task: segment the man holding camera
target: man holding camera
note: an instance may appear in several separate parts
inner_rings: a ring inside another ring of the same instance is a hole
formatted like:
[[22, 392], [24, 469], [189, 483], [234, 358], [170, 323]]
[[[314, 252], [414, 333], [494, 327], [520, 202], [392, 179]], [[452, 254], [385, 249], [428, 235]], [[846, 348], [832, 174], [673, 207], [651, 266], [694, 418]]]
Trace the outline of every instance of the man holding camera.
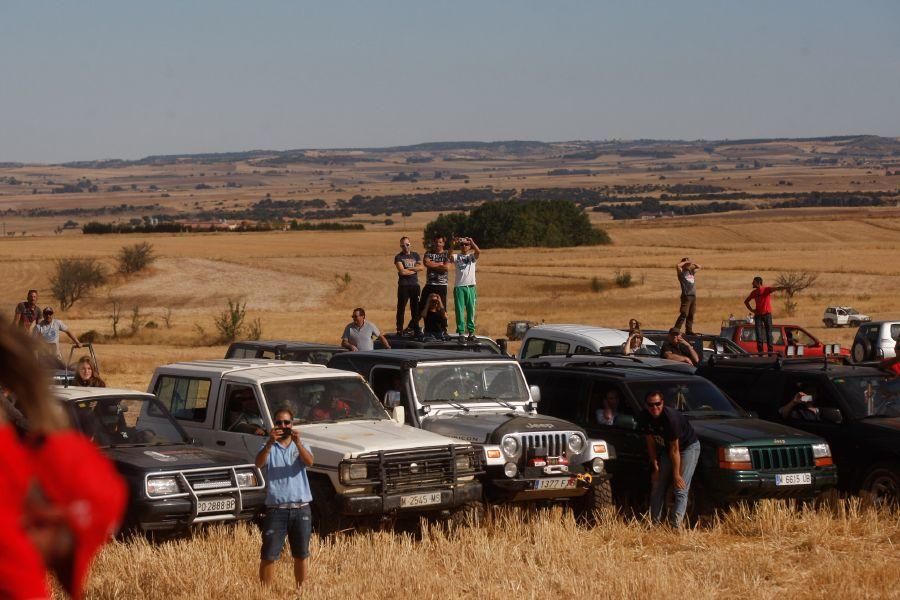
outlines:
[[467, 333], [470, 340], [475, 338], [475, 313], [477, 301], [476, 286], [476, 263], [480, 255], [480, 249], [471, 237], [458, 237], [459, 251], [451, 255], [451, 262], [456, 266], [456, 278], [454, 290], [454, 301], [457, 329], [457, 334], [461, 337]]
[[312, 522], [310, 506], [312, 496], [305, 468], [313, 465], [314, 458], [309, 447], [301, 443], [299, 431], [292, 429], [293, 412], [287, 407], [276, 410], [273, 420], [273, 427], [266, 442], [260, 449], [254, 462], [258, 468], [266, 467], [266, 476], [268, 481], [265, 516], [263, 520], [261, 558], [259, 570], [260, 581], [266, 585], [271, 585], [274, 574], [274, 563], [279, 558], [286, 538], [288, 538], [294, 562], [294, 576], [298, 589], [306, 578]]
[[669, 330], [667, 338], [662, 344], [660, 350], [660, 356], [666, 359], [673, 360], [696, 366], [699, 364], [699, 357], [692, 345], [683, 338], [679, 329], [673, 328]]

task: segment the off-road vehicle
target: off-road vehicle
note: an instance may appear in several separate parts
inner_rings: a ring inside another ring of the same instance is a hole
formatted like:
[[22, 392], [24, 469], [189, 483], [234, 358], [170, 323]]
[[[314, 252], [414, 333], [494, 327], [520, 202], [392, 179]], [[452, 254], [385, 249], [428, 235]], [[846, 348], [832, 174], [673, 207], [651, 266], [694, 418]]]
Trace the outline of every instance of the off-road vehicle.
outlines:
[[[884, 372], [871, 367], [833, 364], [820, 359], [781, 359], [761, 357], [718, 358], [699, 369], [700, 373], [714, 382], [746, 409], [754, 411], [762, 418], [787, 424], [822, 437], [830, 444], [840, 477], [840, 488], [850, 492], [866, 491], [886, 500], [900, 501], [900, 379], [887, 377]], [[790, 415], [784, 419], [778, 409], [794, 398], [799, 391], [811, 396], [818, 415]]]
[[871, 316], [860, 313], [850, 306], [831, 306], [826, 308], [823, 314], [823, 322], [825, 326], [829, 328], [846, 326], [857, 327], [863, 323], [871, 321]]
[[481, 502], [482, 489], [476, 477], [482, 470], [481, 452], [468, 443], [411, 427], [391, 419], [359, 374], [305, 363], [251, 359], [236, 359], [176, 363], [156, 368], [149, 388], [189, 433], [208, 447], [222, 447], [254, 460], [272, 426], [272, 415], [279, 407], [291, 407], [295, 417], [294, 427], [313, 452], [315, 461], [308, 471], [313, 495], [312, 510], [315, 525], [324, 533], [359, 523], [363, 517], [382, 519], [416, 513], [467, 510], [471, 502]]
[[569, 499], [578, 513], [588, 516], [597, 508], [611, 501], [606, 462], [613, 452], [604, 441], [589, 438], [582, 428], [564, 420], [537, 415], [534, 410], [538, 400], [536, 389], [529, 390], [517, 361], [508, 357], [433, 350], [377, 350], [369, 352], [352, 352], [334, 356], [328, 366], [359, 372], [366, 377], [379, 397], [390, 407], [402, 406], [406, 422], [416, 427], [470, 442], [482, 449], [486, 465], [482, 480], [489, 501], [515, 501]]
[[334, 345], [311, 342], [279, 340], [247, 340], [232, 343], [226, 352], [225, 358], [229, 359], [240, 358], [255, 358], [283, 360], [321, 364], [325, 365], [334, 354], [346, 351], [343, 347]]
[[[628, 332], [616, 329], [575, 324], [542, 324], [530, 328], [525, 331], [517, 357], [522, 361], [539, 356], [583, 354], [600, 353], [604, 348], [621, 347], [628, 338]], [[659, 354], [657, 345], [645, 337], [642, 346], [642, 352], [653, 356]]]
[[252, 519], [265, 505], [265, 482], [261, 471], [243, 456], [195, 445], [162, 404], [151, 394], [122, 389], [54, 386], [53, 393], [63, 404], [74, 426], [94, 441], [109, 458], [126, 481], [131, 493], [123, 528], [149, 533], [178, 533], [197, 523]]
[[874, 361], [878, 361], [895, 356], [895, 348], [897, 341], [900, 337], [900, 320], [892, 321], [874, 321], [860, 326], [855, 335], [851, 348], [851, 356], [854, 362], [859, 363]]
[[[421, 349], [461, 351], [488, 354], [506, 354], [506, 341], [502, 339], [496, 340], [483, 336], [478, 336], [471, 339], [455, 335], [449, 335], [444, 338], [422, 337], [399, 335], [395, 333], [389, 333], [384, 335], [390, 344], [391, 349]], [[374, 344], [374, 349], [383, 349], [384, 345], [377, 339]]]
[[[529, 383], [542, 389], [538, 412], [572, 421], [584, 427], [589, 435], [607, 439], [616, 449], [616, 459], [610, 467], [615, 498], [623, 509], [640, 512], [649, 504], [650, 471], [645, 432], [637, 426], [646, 395], [652, 391], [662, 391], [666, 405], [684, 412], [696, 431], [701, 445], [701, 454], [691, 487], [691, 512], [697, 515], [736, 501], [766, 498], [811, 498], [838, 483], [828, 444], [816, 435], [754, 418], [732, 402], [715, 386], [702, 377], [603, 357], [548, 357], [522, 363]], [[617, 403], [606, 399], [609, 392], [616, 392]]]

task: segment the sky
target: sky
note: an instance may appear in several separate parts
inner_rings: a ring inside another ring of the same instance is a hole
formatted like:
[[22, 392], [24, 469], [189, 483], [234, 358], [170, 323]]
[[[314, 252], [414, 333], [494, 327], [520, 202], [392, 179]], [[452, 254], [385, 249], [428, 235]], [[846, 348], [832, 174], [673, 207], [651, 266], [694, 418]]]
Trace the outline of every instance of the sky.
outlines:
[[114, 0], [0, 0], [0, 161], [49, 162], [240, 150], [392, 146], [432, 141], [481, 140], [729, 139], [755, 137], [804, 137], [863, 133], [900, 136], [900, 1], [763, 0], [649, 1], [560, 0], [348, 1]]

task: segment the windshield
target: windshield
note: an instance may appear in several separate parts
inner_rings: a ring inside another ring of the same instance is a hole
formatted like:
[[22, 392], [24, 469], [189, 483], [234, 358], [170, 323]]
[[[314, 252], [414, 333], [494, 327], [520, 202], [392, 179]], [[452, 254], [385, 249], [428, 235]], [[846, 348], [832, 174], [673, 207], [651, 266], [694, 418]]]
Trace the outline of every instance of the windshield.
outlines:
[[448, 402], [477, 402], [496, 401], [502, 403], [516, 402], [523, 403], [529, 399], [524, 379], [516, 364], [512, 363], [455, 363], [447, 365], [434, 365], [418, 366], [412, 370], [412, 380], [418, 400], [423, 403]]
[[847, 404], [852, 415], [856, 418], [861, 418], [869, 416], [900, 416], [900, 379], [883, 376], [860, 376], [856, 377], [836, 378], [832, 380], [840, 394]]
[[653, 391], [659, 391], [663, 393], [665, 405], [697, 417], [708, 416], [724, 416], [743, 417], [747, 415], [729, 399], [716, 387], [705, 379], [697, 378], [692, 380], [637, 382], [629, 383], [628, 387], [642, 406], [647, 395]]
[[279, 408], [288, 407], [292, 410], [296, 423], [302, 423], [362, 419], [384, 419], [388, 418], [386, 413], [370, 389], [362, 380], [355, 378], [339, 378], [319, 380], [291, 381], [263, 384], [262, 389], [270, 413], [273, 417]]
[[142, 398], [105, 397], [104, 398], [76, 401], [73, 405], [75, 426], [100, 447], [120, 446], [186, 444], [190, 442], [173, 420], [171, 416], [156, 399]]

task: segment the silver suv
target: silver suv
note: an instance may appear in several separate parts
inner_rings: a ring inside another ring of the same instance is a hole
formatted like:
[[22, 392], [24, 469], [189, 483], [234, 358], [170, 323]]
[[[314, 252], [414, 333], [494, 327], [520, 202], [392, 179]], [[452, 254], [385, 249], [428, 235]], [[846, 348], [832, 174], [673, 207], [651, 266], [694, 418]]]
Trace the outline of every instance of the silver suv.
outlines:
[[861, 325], [857, 331], [851, 349], [851, 357], [855, 363], [880, 360], [894, 357], [896, 341], [900, 336], [900, 320], [892, 321], [875, 321]]

